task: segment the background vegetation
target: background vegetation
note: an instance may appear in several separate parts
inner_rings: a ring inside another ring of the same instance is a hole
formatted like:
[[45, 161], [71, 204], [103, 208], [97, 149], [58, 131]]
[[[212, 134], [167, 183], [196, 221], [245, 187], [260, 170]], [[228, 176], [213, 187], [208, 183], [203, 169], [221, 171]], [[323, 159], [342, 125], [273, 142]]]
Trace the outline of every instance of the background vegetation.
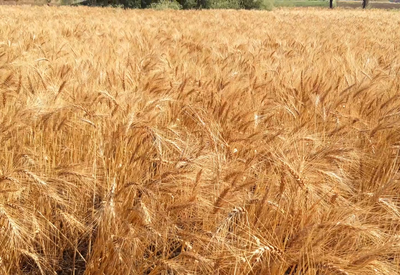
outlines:
[[107, 8], [35, 7], [3, 7], [0, 11], [0, 258], [0, 274], [280, 274], [314, 275], [319, 274], [400, 274], [400, 268], [400, 146], [400, 53], [397, 46], [400, 39], [398, 14], [384, 11], [277, 10], [272, 13], [253, 11], [139, 11]]
[[[177, 9], [250, 9], [267, 10], [271, 10], [273, 7], [274, 0], [89, 0], [84, 2], [84, 4], [94, 6], [109, 6], [130, 8], [139, 9], [151, 8], [159, 10], [172, 9], [176, 10]], [[64, 0], [69, 1], [71, 0]]]

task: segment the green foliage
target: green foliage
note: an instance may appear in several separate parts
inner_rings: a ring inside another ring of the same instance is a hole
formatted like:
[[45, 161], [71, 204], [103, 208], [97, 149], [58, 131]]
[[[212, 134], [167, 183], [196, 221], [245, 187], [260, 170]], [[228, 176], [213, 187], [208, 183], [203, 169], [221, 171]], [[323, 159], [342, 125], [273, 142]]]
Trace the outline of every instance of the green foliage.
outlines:
[[279, 7], [329, 7], [329, 1], [323, 1], [317, 0], [319, 1], [310, 1], [306, 0], [298, 1], [292, 1], [288, 0], [280, 1], [281, 0], [274, 2], [274, 6]]
[[[273, 9], [275, 0], [91, 0], [89, 5], [100, 6], [110, 6], [118, 8], [134, 8], [132, 9], [149, 8], [159, 10], [174, 9], [172, 10], [205, 8], [210, 9], [248, 9], [271, 10]], [[75, 1], [73, 0], [59, 0], [62, 1]]]
[[271, 11], [274, 7], [274, 0], [262, 0], [261, 4], [260, 2], [260, 8], [258, 9], [267, 10]]
[[253, 9], [268, 10], [272, 10], [274, 2], [273, 0], [241, 0], [241, 8], [248, 9]]
[[196, 9], [198, 7], [198, 3], [197, 0], [180, 0], [179, 2], [183, 9]]
[[214, 9], [249, 9], [268, 10], [272, 10], [274, 6], [274, 0], [208, 0], [207, 3], [207, 8]]
[[209, 0], [207, 4], [207, 8], [214, 9], [240, 9], [241, 7], [241, 5], [240, 0]]
[[162, 0], [157, 3], [152, 3], [150, 6], [151, 9], [160, 10], [168, 10], [166, 9], [178, 10], [182, 9], [182, 5], [175, 1], [176, 0], [169, 1], [171, 0]]
[[122, 3], [123, 4], [125, 8], [135, 8], [133, 9], [141, 8], [141, 0], [123, 0]]
[[246, 9], [256, 9], [260, 6], [260, 2], [263, 0], [242, 0], [241, 2], [241, 6]]

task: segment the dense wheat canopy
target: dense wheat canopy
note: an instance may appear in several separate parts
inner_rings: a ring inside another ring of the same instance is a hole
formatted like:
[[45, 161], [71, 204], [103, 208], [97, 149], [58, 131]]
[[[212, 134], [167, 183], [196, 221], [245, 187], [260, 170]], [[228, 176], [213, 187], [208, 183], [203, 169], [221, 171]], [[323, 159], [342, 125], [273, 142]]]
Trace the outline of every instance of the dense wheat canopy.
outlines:
[[0, 274], [253, 274], [400, 274], [400, 177], [399, 172], [400, 120], [400, 17], [394, 12], [301, 9], [283, 9], [270, 12], [244, 11], [126, 11], [118, 9], [51, 7], [1, 7], [0, 14]]

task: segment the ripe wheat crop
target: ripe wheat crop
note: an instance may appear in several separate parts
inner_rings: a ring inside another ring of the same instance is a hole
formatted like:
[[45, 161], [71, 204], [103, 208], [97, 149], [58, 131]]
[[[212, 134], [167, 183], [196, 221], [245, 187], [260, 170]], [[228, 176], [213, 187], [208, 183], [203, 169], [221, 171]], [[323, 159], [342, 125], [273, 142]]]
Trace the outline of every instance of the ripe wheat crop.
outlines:
[[119, 9], [53, 7], [1, 7], [0, 15], [0, 274], [273, 274], [389, 274], [400, 274], [400, 176], [399, 172], [400, 126], [400, 19], [396, 13], [384, 11], [359, 11], [302, 9], [283, 9], [270, 12], [244, 11], [126, 11]]

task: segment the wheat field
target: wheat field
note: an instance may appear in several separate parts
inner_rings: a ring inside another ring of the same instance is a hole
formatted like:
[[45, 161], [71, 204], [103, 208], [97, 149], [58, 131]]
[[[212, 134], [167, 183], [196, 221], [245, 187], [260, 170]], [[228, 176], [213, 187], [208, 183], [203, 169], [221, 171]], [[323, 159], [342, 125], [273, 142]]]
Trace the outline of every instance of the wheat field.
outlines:
[[365, 11], [302, 9], [278, 9], [272, 12], [242, 11], [126, 11], [122, 9], [20, 6], [0, 8], [0, 237], [0, 274], [216, 274], [328, 275], [363, 274], [400, 274], [400, 175], [399, 171], [400, 127], [400, 19], [395, 12], [373, 10]]

